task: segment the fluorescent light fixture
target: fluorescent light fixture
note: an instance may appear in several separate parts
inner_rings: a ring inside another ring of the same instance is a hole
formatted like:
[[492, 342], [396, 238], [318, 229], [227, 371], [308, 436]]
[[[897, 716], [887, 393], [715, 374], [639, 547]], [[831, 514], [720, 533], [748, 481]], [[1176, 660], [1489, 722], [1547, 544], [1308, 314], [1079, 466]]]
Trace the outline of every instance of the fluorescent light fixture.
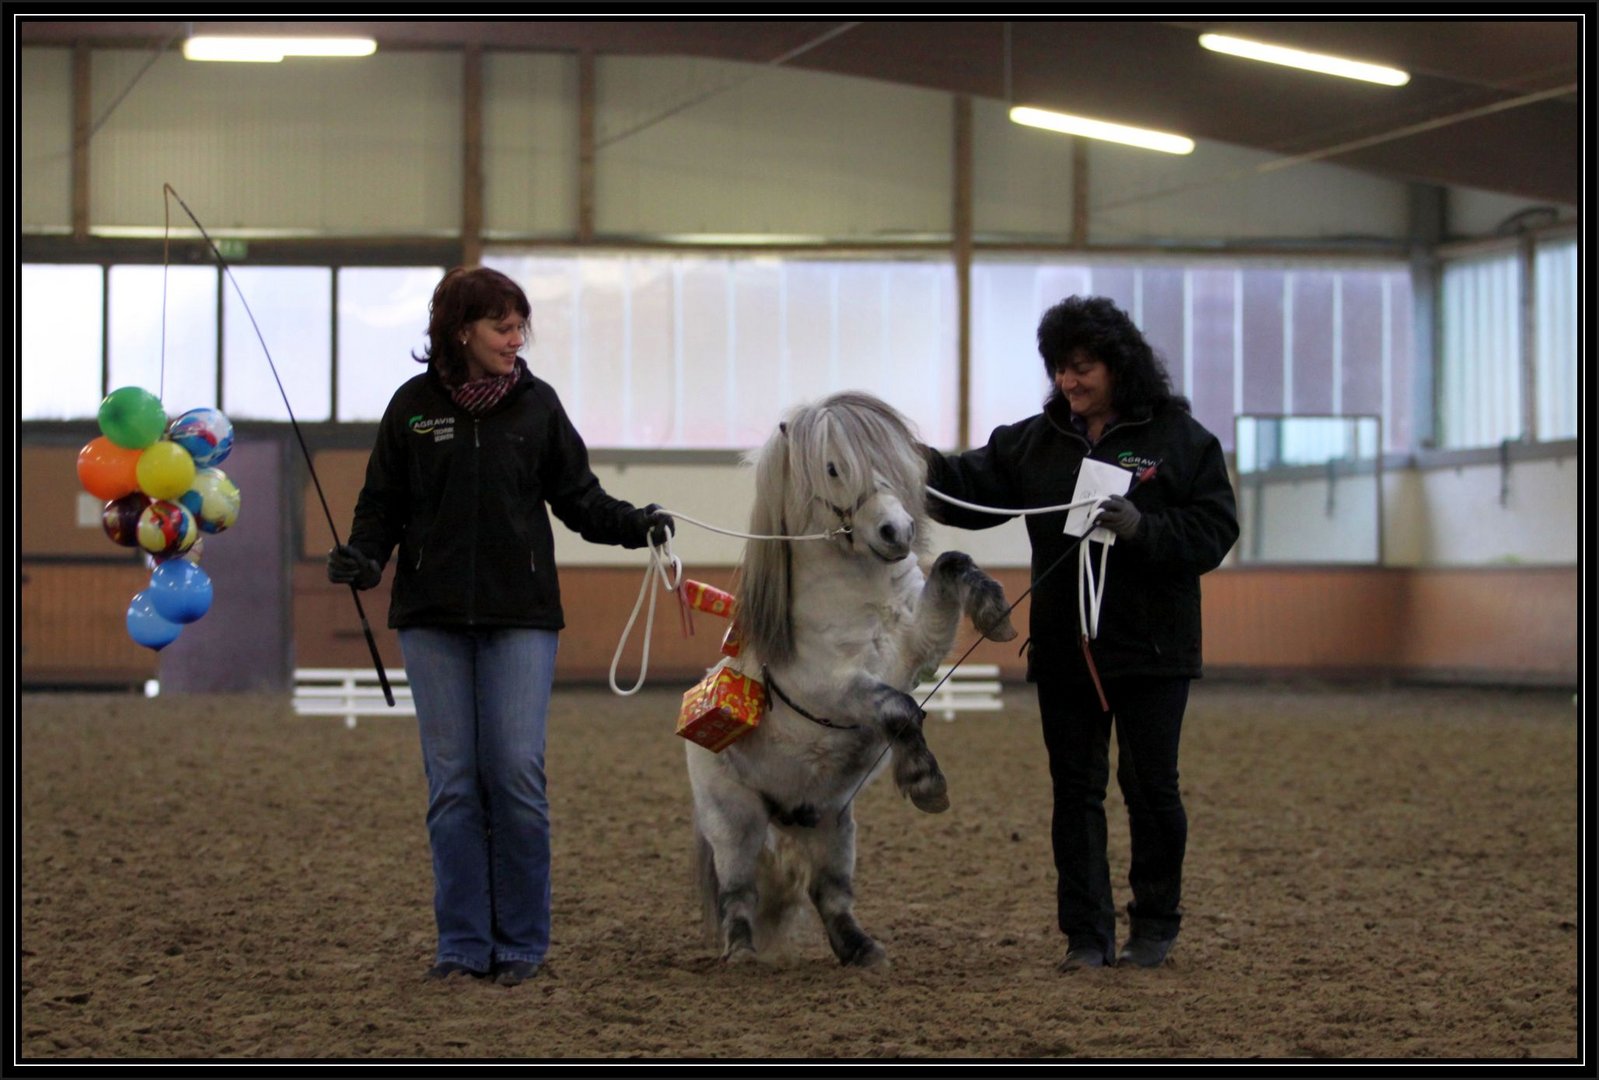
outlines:
[[251, 36], [212, 36], [200, 35], [186, 39], [183, 46], [184, 56], [189, 60], [275, 63], [283, 60], [285, 56], [356, 57], [372, 55], [376, 50], [376, 41], [370, 38], [257, 37]]
[[1200, 34], [1199, 42], [1205, 49], [1244, 58], [1391, 86], [1404, 86], [1411, 79], [1407, 72], [1394, 68], [1257, 42], [1218, 34]]
[[1100, 121], [1032, 107], [1016, 106], [1010, 110], [1010, 119], [1016, 123], [1058, 132], [1114, 142], [1174, 154], [1190, 154], [1196, 145], [1192, 140], [1182, 136]]

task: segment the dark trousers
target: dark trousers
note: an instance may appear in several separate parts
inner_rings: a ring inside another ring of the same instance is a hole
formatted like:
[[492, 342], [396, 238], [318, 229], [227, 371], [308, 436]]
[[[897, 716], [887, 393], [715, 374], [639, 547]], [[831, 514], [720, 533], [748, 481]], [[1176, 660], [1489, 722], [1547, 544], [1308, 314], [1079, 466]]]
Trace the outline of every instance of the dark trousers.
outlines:
[[1129, 907], [1133, 934], [1164, 939], [1176, 937], [1180, 920], [1181, 874], [1186, 845], [1187, 821], [1178, 786], [1178, 747], [1190, 682], [1188, 678], [1133, 677], [1103, 680], [1111, 711], [1103, 711], [1093, 682], [1040, 675], [1037, 686], [1043, 730], [1053, 786], [1052, 845], [1058, 875], [1058, 924], [1074, 945], [1097, 942], [1108, 952], [1115, 947], [1115, 915], [1107, 855], [1107, 832], [1104, 804], [1109, 772], [1109, 735], [1114, 725], [1118, 748], [1117, 779], [1129, 813], [1131, 852], [1130, 882], [1133, 899]]

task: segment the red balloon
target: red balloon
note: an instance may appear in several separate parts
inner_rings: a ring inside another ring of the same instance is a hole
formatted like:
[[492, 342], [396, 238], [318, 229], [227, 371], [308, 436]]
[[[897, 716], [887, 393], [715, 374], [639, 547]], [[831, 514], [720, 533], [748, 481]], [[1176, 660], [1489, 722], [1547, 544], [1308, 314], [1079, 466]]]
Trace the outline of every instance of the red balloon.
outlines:
[[103, 501], [111, 501], [138, 490], [136, 466], [143, 451], [119, 447], [103, 435], [92, 440], [80, 450], [77, 461], [77, 472], [82, 488]]

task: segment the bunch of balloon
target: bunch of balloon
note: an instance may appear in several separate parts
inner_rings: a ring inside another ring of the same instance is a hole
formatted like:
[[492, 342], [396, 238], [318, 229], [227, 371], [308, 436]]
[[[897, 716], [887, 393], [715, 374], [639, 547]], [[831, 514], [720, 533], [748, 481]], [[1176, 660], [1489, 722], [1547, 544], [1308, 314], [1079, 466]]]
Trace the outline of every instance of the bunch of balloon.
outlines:
[[213, 591], [209, 575], [199, 566], [204, 534], [221, 533], [238, 521], [240, 491], [218, 466], [227, 456], [233, 445], [232, 423], [218, 410], [198, 407], [179, 416], [170, 425], [158, 398], [142, 388], [125, 387], [112, 392], [101, 405], [98, 418], [102, 435], [81, 448], [76, 467], [82, 488], [105, 502], [101, 520], [107, 536], [118, 545], [141, 549], [152, 574], [149, 586], [132, 597], [126, 615], [127, 632], [137, 644], [158, 651], [177, 639], [184, 626], [201, 618], [211, 607]]

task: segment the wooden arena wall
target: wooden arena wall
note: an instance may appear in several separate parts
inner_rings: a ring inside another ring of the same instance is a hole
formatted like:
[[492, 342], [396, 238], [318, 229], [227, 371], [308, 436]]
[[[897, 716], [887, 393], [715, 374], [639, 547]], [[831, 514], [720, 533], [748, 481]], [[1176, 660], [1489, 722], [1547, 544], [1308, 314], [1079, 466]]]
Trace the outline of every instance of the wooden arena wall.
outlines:
[[[1576, 686], [1578, 682], [1580, 566], [1225, 567], [1203, 577], [1206, 667], [1213, 676], [1298, 675]], [[129, 598], [149, 581], [139, 554], [110, 545], [72, 482], [77, 443], [23, 446], [19, 666], [23, 686], [136, 684], [162, 675], [162, 657], [130, 642], [124, 620]], [[324, 578], [325, 524], [312, 528], [321, 512], [314, 491], [288, 467], [276, 522], [264, 523], [259, 514], [274, 502], [258, 482], [243, 493], [255, 527], [283, 533], [283, 544], [257, 548], [272, 555], [250, 556], [250, 535], [212, 537], [202, 565], [212, 566], [219, 594], [258, 589], [245, 618], [217, 616], [184, 631], [213, 645], [225, 641], [218, 664], [261, 673], [256, 683], [266, 688], [293, 666], [365, 666], [371, 662], [348, 589], [329, 585]], [[638, 553], [625, 553], [626, 566], [566, 565], [560, 575], [568, 625], [561, 638], [558, 671], [564, 681], [604, 681], [638, 592], [644, 563]], [[675, 603], [663, 594], [658, 605], [649, 663], [649, 685], [690, 680], [716, 660], [725, 622], [708, 614], [693, 615], [693, 637], [684, 637]], [[319, 455], [321, 480], [335, 506], [351, 507], [360, 482], [359, 454]], [[397, 639], [386, 626], [388, 577], [362, 600], [386, 665], [401, 666]], [[1020, 678], [1025, 670], [1016, 645], [982, 644], [972, 660], [998, 664], [1007, 678]], [[636, 680], [643, 642], [637, 626], [619, 664], [618, 679], [626, 687]], [[724, 588], [731, 583], [732, 565], [693, 566], [693, 576]], [[1011, 597], [1027, 588], [1025, 568], [995, 569]], [[287, 649], [272, 645], [280, 622], [288, 635]], [[222, 621], [256, 622], [248, 634]], [[1026, 600], [1014, 616], [1019, 627], [1026, 627]], [[958, 640], [958, 651], [970, 644], [969, 629]]]
[[[1296, 674], [1335, 678], [1363, 676], [1536, 685], [1577, 685], [1578, 673], [1575, 611], [1578, 592], [1577, 568], [1355, 569], [1222, 569], [1204, 577], [1206, 671], [1215, 676]], [[133, 562], [23, 562], [20, 661], [22, 684], [132, 684], [159, 675], [158, 656], [129, 641], [123, 620], [129, 598], [147, 583], [147, 571]], [[639, 588], [640, 569], [578, 566], [561, 573], [568, 625], [561, 638], [558, 671], [568, 681], [604, 681]], [[304, 666], [366, 666], [370, 659], [347, 589], [327, 584], [319, 561], [300, 561], [291, 570], [295, 663]], [[691, 680], [716, 659], [725, 622], [696, 612], [693, 637], [683, 636], [675, 604], [663, 595], [658, 605], [649, 661], [649, 680]], [[386, 626], [387, 582], [363, 598], [386, 664], [400, 666], [397, 638]], [[972, 660], [999, 664], [1007, 678], [1021, 678], [1024, 668], [1015, 645], [982, 644]], [[637, 679], [642, 630], [636, 626], [617, 673], [624, 687]], [[1026, 588], [1026, 570], [996, 571], [1012, 597]], [[697, 569], [697, 577], [719, 586], [730, 584], [731, 568]], [[1026, 600], [1015, 615], [1025, 627]], [[958, 647], [971, 643], [964, 630]]]

